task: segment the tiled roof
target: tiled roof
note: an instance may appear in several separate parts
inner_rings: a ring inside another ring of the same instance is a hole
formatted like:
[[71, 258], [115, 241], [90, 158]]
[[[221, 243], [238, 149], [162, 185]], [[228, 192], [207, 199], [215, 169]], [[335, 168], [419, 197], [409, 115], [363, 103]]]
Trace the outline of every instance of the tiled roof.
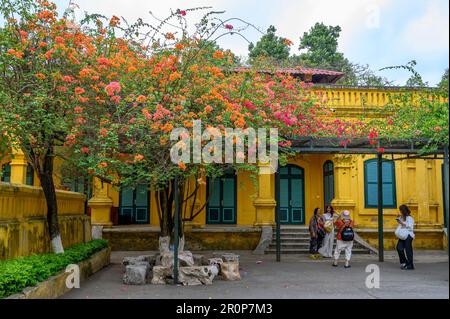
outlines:
[[[265, 73], [269, 73], [271, 74], [276, 73], [280, 73], [289, 74], [295, 77], [298, 76], [307, 75], [318, 76], [324, 78], [317, 82], [326, 83], [333, 83], [346, 74], [342, 72], [334, 71], [330, 70], [326, 70], [313, 68], [297, 67], [293, 68], [280, 68], [272, 70], [266, 69], [261, 69], [257, 72]], [[246, 67], [239, 67], [234, 69], [231, 71], [240, 72], [248, 70], [250, 69]]]

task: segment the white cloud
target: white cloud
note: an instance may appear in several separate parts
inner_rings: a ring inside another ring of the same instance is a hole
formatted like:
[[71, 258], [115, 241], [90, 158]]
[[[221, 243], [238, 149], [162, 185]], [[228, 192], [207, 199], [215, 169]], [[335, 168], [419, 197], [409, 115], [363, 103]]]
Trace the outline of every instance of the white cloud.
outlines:
[[408, 23], [402, 33], [402, 38], [404, 42], [404, 49], [413, 51], [413, 53], [426, 54], [447, 51], [448, 53], [449, 43], [449, 19], [448, 12], [444, 11], [437, 1], [430, 1], [428, 6], [422, 16]]

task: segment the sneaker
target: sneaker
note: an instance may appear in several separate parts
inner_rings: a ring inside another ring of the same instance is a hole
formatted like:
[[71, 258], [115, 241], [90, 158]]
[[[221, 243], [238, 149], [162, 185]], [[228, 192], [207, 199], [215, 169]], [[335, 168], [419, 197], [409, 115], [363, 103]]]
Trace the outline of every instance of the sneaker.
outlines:
[[316, 255], [312, 254], [310, 254], [309, 257], [311, 259], [316, 259]]
[[337, 263], [333, 263], [332, 266], [334, 267], [338, 267], [338, 264]]
[[406, 264], [401, 264], [400, 269], [405, 270], [406, 268]]
[[351, 268], [351, 265], [348, 264], [343, 267], [345, 268]]

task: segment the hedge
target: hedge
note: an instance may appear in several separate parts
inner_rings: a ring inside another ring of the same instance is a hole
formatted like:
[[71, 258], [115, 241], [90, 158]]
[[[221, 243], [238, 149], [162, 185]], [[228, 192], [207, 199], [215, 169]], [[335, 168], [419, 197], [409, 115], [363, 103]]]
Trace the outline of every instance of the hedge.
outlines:
[[87, 259], [92, 255], [108, 246], [107, 240], [93, 240], [89, 242], [78, 244], [66, 249], [63, 254], [48, 253], [15, 258], [8, 260], [0, 261], [0, 298], [4, 298], [10, 295], [21, 292], [24, 288], [34, 286], [40, 282], [47, 280], [51, 276], [55, 275], [65, 268], [70, 264], [76, 264]]

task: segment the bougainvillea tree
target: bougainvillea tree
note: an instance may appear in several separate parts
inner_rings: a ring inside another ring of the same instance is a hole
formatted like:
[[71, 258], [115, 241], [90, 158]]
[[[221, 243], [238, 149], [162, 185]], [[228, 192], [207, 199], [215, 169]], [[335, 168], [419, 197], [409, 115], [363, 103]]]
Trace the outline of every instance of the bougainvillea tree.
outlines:
[[[308, 85], [267, 66], [264, 73], [254, 69], [236, 68], [237, 59], [231, 52], [220, 49], [215, 42], [218, 38], [232, 34], [238, 35], [251, 25], [239, 19], [221, 20], [217, 13], [204, 8], [177, 10], [165, 19], [158, 20], [153, 24], [138, 20], [134, 25], [115, 17], [109, 18], [98, 15], [89, 15], [79, 22], [70, 20], [68, 14], [58, 19], [55, 5], [45, 1], [25, 1], [2, 1], [2, 13], [6, 21], [1, 29], [0, 58], [0, 111], [3, 133], [13, 143], [20, 146], [38, 174], [47, 202], [49, 231], [54, 250], [58, 252], [62, 251], [58, 227], [56, 193], [52, 177], [54, 158], [60, 155], [74, 171], [82, 171], [118, 187], [146, 184], [155, 192], [163, 237], [171, 235], [173, 230], [174, 191], [177, 187], [181, 194], [179, 203], [185, 220], [192, 220], [203, 207], [194, 209], [194, 204], [198, 189], [208, 178], [219, 176], [227, 169], [250, 171], [255, 176], [258, 172], [258, 163], [246, 161], [256, 149], [247, 139], [234, 138], [232, 144], [244, 143], [245, 152], [237, 152], [230, 163], [223, 160], [225, 154], [214, 147], [208, 149], [208, 137], [199, 145], [217, 160], [211, 162], [173, 161], [170, 150], [181, 141], [170, 139], [174, 128], [186, 128], [188, 137], [193, 137], [194, 121], [200, 121], [203, 129], [214, 129], [224, 137], [229, 129], [239, 129], [243, 131], [278, 128], [277, 155], [282, 164], [292, 154], [290, 138], [305, 136], [338, 136], [344, 141], [353, 137], [367, 136], [366, 127], [362, 122], [349, 122], [330, 117], [330, 112], [310, 95]], [[208, 11], [192, 30], [186, 20], [192, 12], [200, 10]], [[187, 144], [184, 148], [193, 151], [193, 144]]]
[[[117, 35], [121, 29], [125, 40], [135, 43], [144, 43], [145, 57], [136, 62], [132, 75], [128, 77], [112, 74], [105, 90], [109, 98], [104, 102], [107, 110], [97, 122], [91, 121], [82, 126], [74, 127], [73, 135], [74, 151], [71, 157], [77, 166], [106, 181], [118, 186], [133, 186], [146, 183], [155, 192], [162, 236], [172, 235], [174, 220], [174, 190], [178, 187], [180, 195], [180, 205], [184, 220], [193, 220], [205, 206], [193, 209], [200, 185], [205, 184], [206, 178], [220, 176], [226, 169], [245, 170], [257, 175], [259, 163], [246, 161], [256, 149], [246, 137], [242, 142], [234, 139], [233, 143], [243, 142], [246, 152], [236, 152], [231, 162], [225, 161], [225, 153], [212, 147], [207, 153], [217, 159], [210, 163], [192, 160], [173, 162], [171, 151], [179, 140], [171, 141], [171, 134], [175, 128], [187, 128], [186, 138], [194, 138], [194, 121], [200, 121], [203, 129], [216, 129], [222, 137], [227, 135], [227, 129], [239, 129], [243, 131], [278, 128], [278, 157], [283, 164], [292, 153], [289, 137], [322, 135], [338, 136], [344, 139], [365, 134], [363, 125], [331, 119], [328, 110], [310, 96], [309, 91], [310, 86], [267, 66], [264, 73], [248, 68], [236, 68], [236, 60], [231, 52], [222, 50], [215, 45], [215, 39], [231, 33], [239, 33], [249, 25], [238, 19], [221, 20], [212, 12], [207, 12], [191, 33], [187, 31], [186, 15], [197, 9], [176, 10], [155, 27], [141, 21], [130, 26], [123, 21], [117, 24]], [[200, 143], [202, 148], [208, 147], [211, 135]], [[184, 146], [192, 154], [195, 148], [192, 143]], [[231, 25], [232, 21], [243, 23], [242, 27]], [[174, 31], [163, 30], [172, 27]]]
[[12, 144], [22, 149], [38, 176], [46, 199], [48, 228], [53, 251], [63, 252], [58, 223], [56, 192], [53, 178], [55, 157], [64, 155], [64, 149], [69, 146], [76, 137], [70, 133], [93, 118], [98, 118], [100, 112], [105, 112], [104, 101], [110, 98], [105, 90], [106, 85], [111, 81], [110, 76], [115, 73], [119, 76], [126, 76], [132, 71], [125, 68], [138, 54], [122, 41], [114, 37], [110, 30], [116, 20], [111, 20], [111, 26], [101, 26], [89, 27], [89, 19], [77, 25], [65, 15], [59, 19], [55, 4], [44, 1], [26, 1], [1, 1], [0, 13], [5, 22], [0, 29], [0, 118], [2, 136]]

